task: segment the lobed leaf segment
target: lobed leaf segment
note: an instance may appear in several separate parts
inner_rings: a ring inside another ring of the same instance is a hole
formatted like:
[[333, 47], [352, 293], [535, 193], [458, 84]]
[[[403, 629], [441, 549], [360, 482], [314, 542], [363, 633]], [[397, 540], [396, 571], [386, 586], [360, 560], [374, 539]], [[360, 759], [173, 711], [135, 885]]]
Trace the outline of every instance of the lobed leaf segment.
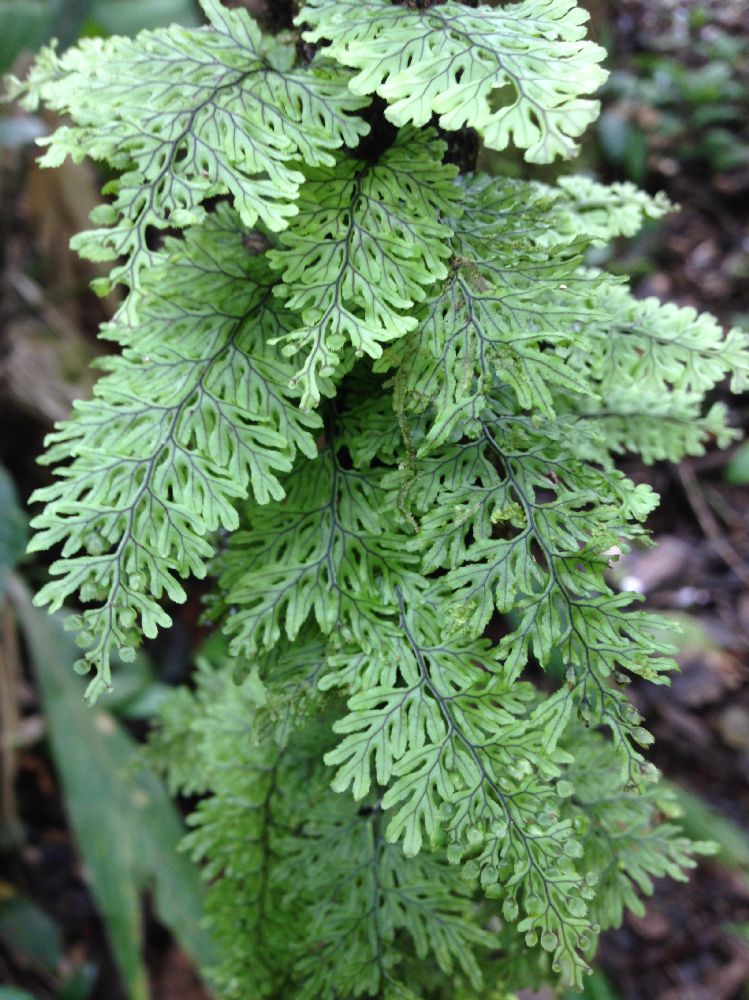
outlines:
[[[671, 808], [642, 752], [652, 741], [625, 692], [633, 676], [665, 684], [673, 665], [668, 619], [647, 614], [606, 573], [613, 555], [646, 540], [644, 524], [658, 498], [615, 466], [622, 452], [675, 461], [733, 439], [724, 406], [704, 407], [707, 393], [728, 375], [734, 392], [749, 386], [749, 338], [693, 311], [633, 297], [625, 282], [589, 266], [589, 248], [633, 233], [671, 207], [632, 188], [568, 175], [553, 185], [457, 171], [447, 151], [453, 133], [471, 127], [492, 150], [515, 144], [532, 163], [569, 155], [595, 112], [602, 50], [584, 39], [585, 14], [570, 0], [528, 0], [500, 7], [362, 0], [309, 0], [298, 13], [300, 34], [264, 38], [246, 11], [203, 0], [207, 27], [144, 32], [135, 39], [88, 39], [62, 55], [48, 48], [13, 90], [26, 104], [61, 111], [70, 119], [47, 140], [46, 165], [89, 155], [115, 171], [93, 230], [75, 239], [82, 254], [116, 262], [104, 287], [125, 286], [123, 305], [101, 334], [119, 344], [95, 390], [51, 436], [46, 457], [57, 478], [38, 492], [33, 550], [56, 549], [50, 580], [36, 599], [55, 610], [72, 597], [91, 701], [110, 686], [110, 657], [132, 658], [141, 640], [170, 625], [170, 605], [186, 600], [186, 579], [212, 575], [207, 614], [222, 640], [199, 668], [196, 691], [179, 690], [165, 707], [153, 748], [177, 790], [201, 795], [188, 841], [209, 882], [208, 916], [223, 957], [213, 977], [224, 997], [486, 998], [558, 978], [579, 987], [600, 928], [614, 924], [663, 873], [680, 877], [697, 852], [663, 816]], [[547, 694], [527, 678], [529, 663], [550, 671], [555, 681]]]

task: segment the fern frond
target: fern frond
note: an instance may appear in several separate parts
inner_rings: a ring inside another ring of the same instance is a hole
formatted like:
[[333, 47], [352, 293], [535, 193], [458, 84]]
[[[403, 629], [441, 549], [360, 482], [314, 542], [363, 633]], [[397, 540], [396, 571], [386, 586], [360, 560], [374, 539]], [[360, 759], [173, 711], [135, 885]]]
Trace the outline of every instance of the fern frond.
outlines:
[[658, 617], [627, 609], [636, 596], [613, 592], [605, 577], [611, 548], [626, 549], [628, 541], [644, 536], [640, 524], [657, 502], [647, 486], [635, 486], [616, 470], [580, 459], [581, 439], [593, 448], [598, 438], [594, 421], [560, 417], [552, 421], [512, 413], [511, 397], [506, 393], [486, 406], [479, 420], [480, 433], [471, 440], [449, 443], [411, 461], [409, 469], [393, 473], [388, 481], [393, 490], [401, 490], [419, 529], [407, 546], [423, 555], [425, 569], [448, 571], [438, 582], [437, 598], [450, 609], [443, 624], [448, 633], [457, 630], [480, 636], [495, 611], [516, 616], [513, 627], [496, 649], [511, 677], [517, 677], [532, 654], [544, 666], [557, 654], [566, 665], [569, 688], [551, 702], [561, 734], [571, 714], [581, 714], [611, 729], [619, 752], [622, 781], [639, 785], [644, 764], [636, 744], [647, 739], [611, 679], [631, 673], [662, 682], [674, 665], [667, 655], [673, 651], [660, 634], [666, 623]]
[[577, 936], [585, 927], [585, 887], [572, 862], [579, 850], [569, 822], [552, 819], [555, 794], [552, 783], [568, 756], [553, 748], [526, 708], [535, 695], [532, 686], [516, 683], [493, 662], [486, 643], [441, 638], [442, 623], [436, 610], [427, 603], [420, 605], [418, 614], [409, 614], [401, 601], [400, 635], [383, 649], [371, 652], [363, 671], [359, 657], [340, 654], [330, 659], [335, 671], [320, 683], [343, 685], [353, 693], [348, 702], [349, 713], [333, 726], [345, 738], [325, 759], [338, 769], [332, 786], [340, 792], [351, 786], [356, 799], [368, 794], [373, 775], [386, 790], [381, 805], [394, 813], [385, 832], [389, 841], [402, 840], [406, 855], [419, 854], [425, 833], [434, 846], [447, 845], [447, 855], [454, 864], [464, 859], [467, 876], [479, 877], [483, 890], [516, 902], [525, 913], [520, 929], [541, 937], [542, 944], [576, 982], [585, 966], [577, 951]]
[[480, 182], [467, 184], [464, 217], [454, 222], [452, 267], [448, 278], [418, 311], [419, 325], [412, 334], [392, 346], [375, 366], [377, 370], [397, 369], [396, 392], [409, 399], [410, 408], [429, 405], [435, 418], [428, 437], [428, 445], [439, 445], [459, 428], [474, 434], [487, 396], [499, 382], [511, 386], [522, 409], [553, 415], [555, 394], [564, 389], [587, 397], [590, 385], [564, 358], [573, 341], [582, 356], [588, 339], [586, 327], [595, 317], [589, 304], [597, 278], [580, 272], [585, 240], [544, 249], [522, 231], [526, 220], [512, 211], [518, 204], [515, 190], [498, 214], [493, 188]]
[[575, 140], [598, 115], [598, 102], [582, 96], [594, 92], [607, 77], [600, 65], [605, 50], [584, 39], [588, 14], [572, 0], [527, 0], [498, 8], [473, 8], [453, 0], [418, 10], [386, 0], [308, 0], [298, 16], [298, 24], [312, 26], [303, 33], [309, 41], [329, 41], [328, 54], [358, 71], [349, 84], [354, 94], [378, 94], [390, 103], [386, 115], [395, 125], [426, 125], [436, 113], [441, 127], [452, 131], [468, 125], [478, 130], [488, 148], [502, 150], [514, 141], [530, 162], [547, 163], [557, 156], [570, 157], [577, 150]]
[[293, 773], [283, 751], [271, 743], [259, 743], [254, 737], [252, 721], [253, 696], [247, 684], [239, 686], [206, 663], [197, 677], [198, 720], [191, 726], [190, 737], [200, 759], [197, 769], [208, 792], [190, 818], [191, 829], [183, 846], [200, 863], [209, 886], [206, 897], [206, 924], [220, 946], [221, 965], [208, 971], [226, 1000], [243, 1000], [246, 996], [263, 997], [275, 996], [284, 979], [282, 970], [289, 956], [286, 916], [283, 905], [284, 887], [274, 870], [284, 837], [282, 824], [293, 822], [284, 803], [284, 795], [298, 789], [296, 782], [305, 777], [304, 770]]
[[343, 144], [354, 145], [369, 127], [351, 112], [368, 103], [348, 90], [346, 73], [326, 60], [317, 60], [311, 70], [294, 68], [294, 45], [265, 40], [245, 9], [227, 10], [216, 0], [200, 0], [210, 22], [209, 28], [187, 29], [178, 26], [140, 34], [137, 38], [86, 39], [60, 56], [52, 48], [42, 51], [26, 82], [16, 88], [28, 108], [43, 105], [73, 117], [73, 125], [60, 127], [48, 140], [42, 165], [58, 166], [68, 154], [78, 161], [87, 156], [108, 163], [123, 174], [104, 188], [114, 199], [94, 212], [93, 221], [103, 227], [76, 236], [72, 245], [93, 260], [126, 260], [113, 268], [108, 284], [121, 282], [135, 290], [154, 261], [150, 232], [203, 222], [203, 202], [227, 192], [248, 229], [259, 220], [272, 231], [284, 228], [296, 210], [294, 204], [303, 176], [299, 161], [315, 166], [334, 163], [333, 151]]
[[[211, 980], [222, 999], [500, 1000], [508, 991], [543, 984], [579, 986], [601, 927], [618, 922], [661, 875], [680, 877], [703, 848], [681, 837], [642, 751], [652, 740], [625, 689], [633, 676], [666, 684], [672, 666], [668, 619], [640, 611], [608, 578], [611, 558], [646, 540], [645, 523], [658, 497], [616, 469], [621, 452], [674, 460], [732, 438], [724, 405], [704, 409], [705, 396], [728, 375], [734, 392], [749, 388], [749, 335], [689, 310], [635, 298], [624, 282], [592, 268], [590, 251], [663, 215], [671, 206], [628, 185], [566, 177], [554, 184], [458, 173], [445, 133], [458, 131], [462, 161], [474, 129], [491, 149], [517, 144], [534, 163], [569, 155], [596, 112], [602, 50], [584, 39], [587, 15], [571, 0], [533, 0], [479, 7], [450, 0], [307, 0], [296, 19], [301, 31], [264, 39], [245, 10], [201, 0], [209, 25], [141, 33], [136, 39], [87, 39], [62, 56], [47, 48], [14, 93], [72, 118], [47, 141], [46, 164], [91, 156], [116, 175], [78, 250], [116, 265], [101, 287], [124, 284], [129, 296], [102, 335], [118, 344], [93, 394], [50, 437], [45, 459], [57, 477], [40, 491], [32, 550], [57, 548], [51, 579], [36, 600], [55, 609], [73, 597], [91, 699], [108, 686], [110, 653], [131, 659], [140, 640], [171, 624], [167, 604], [186, 600], [186, 578], [213, 575], [206, 619], [214, 631], [198, 662], [195, 687], [168, 698], [153, 745], [174, 791], [199, 796], [186, 845], [206, 874], [208, 919], [221, 955]], [[550, 693], [522, 675], [530, 663], [563, 678]]]
[[625, 909], [644, 916], [645, 907], [640, 896], [651, 896], [654, 890], [654, 880], [665, 877], [685, 882], [687, 872], [696, 866], [695, 855], [713, 853], [710, 845], [690, 842], [677, 826], [678, 810], [670, 793], [653, 783], [637, 794], [622, 793], [615, 768], [611, 767], [611, 749], [600, 735], [577, 726], [571, 728], [565, 739], [566, 746], [585, 746], [585, 753], [575, 751], [573, 762], [564, 775], [562, 813], [572, 819], [583, 849], [582, 863], [596, 889], [590, 910], [591, 920], [603, 929], [620, 925]]
[[341, 156], [333, 166], [308, 168], [297, 204], [298, 214], [281, 237], [282, 249], [269, 252], [270, 264], [282, 272], [283, 283], [278, 289], [288, 307], [298, 313], [302, 323], [283, 339], [285, 355], [302, 354], [304, 363], [296, 378], [303, 390], [302, 405], [315, 406], [321, 397], [317, 379], [334, 375], [343, 349], [350, 346], [358, 356], [379, 357], [383, 343], [401, 337], [417, 323], [409, 313], [414, 303], [423, 300], [427, 288], [447, 275], [448, 240], [451, 234], [446, 218], [460, 211], [460, 192], [453, 182], [458, 169], [442, 162], [446, 146], [430, 131], [404, 128], [394, 143], [374, 164]]
[[234, 655], [252, 658], [259, 651], [271, 649], [283, 635], [293, 640], [311, 615], [324, 634], [358, 641], [364, 650], [378, 644], [388, 632], [396, 605], [395, 587], [398, 583], [416, 598], [426, 585], [419, 571], [418, 556], [404, 551], [394, 524], [392, 497], [382, 484], [383, 471], [346, 468], [342, 461], [342, 443], [333, 427], [327, 445], [312, 465], [301, 463], [283, 484], [286, 494], [283, 502], [247, 509], [244, 529], [234, 534], [220, 564], [221, 603], [232, 609], [225, 626]]
[[596, 306], [605, 313], [606, 319], [591, 330], [598, 342], [591, 352], [575, 342], [568, 360], [595, 385], [600, 398], [625, 391], [637, 396], [646, 392], [663, 398], [675, 392], [703, 396], [730, 374], [732, 392], [745, 391], [749, 385], [749, 332], [734, 327], [725, 334], [715, 318], [690, 307], [681, 307], [652, 298], [636, 299], [624, 284], [610, 284], [599, 288], [595, 294]]
[[[295, 998], [336, 998], [343, 987], [351, 997], [397, 988], [399, 964], [410, 954], [478, 987], [482, 981], [474, 949], [492, 947], [494, 937], [474, 921], [473, 886], [440, 856], [423, 856], [413, 861], [385, 840], [381, 805], [373, 798], [364, 808], [329, 791], [319, 749], [331, 736], [315, 721], [281, 748], [261, 738], [263, 708], [251, 682], [235, 685], [225, 671], [204, 659], [199, 666], [195, 694], [176, 693], [164, 707], [153, 750], [170, 771], [182, 774], [180, 737], [187, 734], [195, 752], [195, 773], [178, 783], [188, 792], [197, 785], [209, 793], [192, 815], [185, 847], [203, 864], [208, 887], [208, 924], [221, 945], [222, 963], [212, 974], [226, 1000], [273, 996], [292, 987]], [[295, 934], [288, 935], [289, 919], [296, 924]]]
[[704, 415], [702, 395], [695, 393], [673, 392], [667, 395], [644, 393], [633, 399], [630, 390], [612, 390], [605, 400], [593, 405], [587, 401], [577, 401], [570, 407], [581, 413], [584, 422], [595, 427], [594, 436], [581, 434], [577, 424], [575, 447], [576, 454], [591, 461], [603, 461], [606, 452], [616, 455], [639, 454], [646, 464], [665, 460], [677, 463], [687, 456], [704, 455], [708, 442], [714, 442], [719, 447], [727, 447], [740, 433], [728, 425], [728, 411], [724, 403], [714, 403]]
[[239, 523], [234, 504], [251, 490], [260, 504], [284, 496], [279, 476], [291, 469], [296, 453], [315, 457], [314, 432], [320, 419], [299, 410], [289, 383], [293, 369], [268, 342], [289, 328], [291, 319], [273, 294], [273, 277], [263, 256], [253, 256], [244, 246], [242, 226], [234, 212], [224, 204], [203, 226], [188, 231], [184, 242], [170, 241], [145, 280], [137, 326], [115, 323], [106, 333], [126, 346], [123, 356], [107, 360], [108, 375], [98, 381], [93, 401], [76, 403], [74, 416], [50, 436], [46, 462], [57, 464], [72, 454], [72, 464], [57, 468], [58, 481], [34, 494], [46, 507], [32, 522], [37, 531], [31, 547], [36, 551], [62, 544], [62, 557], [52, 565], [53, 578], [36, 600], [57, 609], [71, 593], [97, 606], [74, 618], [90, 648], [83, 664], [96, 670], [89, 697], [108, 686], [110, 649], [131, 649], [139, 632], [150, 637], [171, 621], [158, 602], [165, 594], [172, 602], [185, 600], [179, 577], [205, 576], [213, 548], [209, 535], [221, 526], [232, 531]]
[[435, 854], [406, 859], [399, 847], [386, 841], [381, 803], [363, 806], [338, 798], [334, 814], [327, 799], [315, 810], [304, 827], [304, 837], [290, 845], [288, 871], [304, 870], [313, 874], [301, 897], [311, 915], [310, 935], [316, 942], [316, 950], [300, 961], [298, 968], [303, 984], [298, 993], [299, 1000], [313, 1000], [317, 997], [403, 995], [397, 969], [406, 954], [413, 953], [423, 963], [432, 957], [442, 974], [460, 982], [464, 978], [478, 990], [483, 981], [474, 953], [477, 946], [487, 949], [494, 944], [492, 935], [473, 920], [472, 886]]
[[605, 185], [583, 176], [572, 175], [559, 178], [555, 186], [529, 183], [528, 188], [537, 190], [540, 196], [551, 200], [549, 219], [554, 231], [554, 240], [579, 238], [580, 234], [585, 234], [598, 241], [608, 242], [619, 236], [631, 237], [638, 233], [645, 222], [662, 218], [675, 209], [661, 191], [653, 197], [627, 181]]

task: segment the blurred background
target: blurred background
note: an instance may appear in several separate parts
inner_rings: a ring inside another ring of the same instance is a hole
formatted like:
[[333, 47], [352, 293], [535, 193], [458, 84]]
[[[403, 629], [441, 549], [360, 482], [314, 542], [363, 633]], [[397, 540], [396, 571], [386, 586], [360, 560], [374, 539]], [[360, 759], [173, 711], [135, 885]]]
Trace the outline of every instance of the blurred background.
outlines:
[[[98, 325], [116, 309], [116, 299], [97, 299], [88, 289], [97, 267], [72, 255], [67, 243], [86, 223], [104, 178], [89, 163], [43, 172], [35, 164], [34, 140], [56, 122], [5, 106], [0, 117], [0, 1000], [207, 1000], [194, 961], [210, 961], [210, 945], [200, 930], [200, 886], [187, 860], [176, 851], [182, 821], [140, 749], [151, 718], [170, 687], [187, 679], [194, 650], [201, 644], [199, 593], [176, 612], [176, 627], [118, 675], [115, 692], [92, 712], [81, 705], [82, 681], [59, 663], [75, 656], [56, 624], [32, 609], [27, 598], [47, 572], [44, 557], [24, 557], [28, 497], [50, 474], [34, 461], [50, 428], [92, 384], [91, 362], [105, 348], [94, 339]], [[643, 917], [628, 917], [622, 929], [605, 935], [586, 995], [593, 1000], [738, 1000], [749, 997], [749, 443], [679, 465], [623, 463], [632, 479], [651, 483], [663, 499], [650, 524], [659, 546], [633, 553], [615, 569], [624, 587], [642, 592], [651, 606], [676, 617], [683, 626], [680, 674], [670, 689], [634, 685], [633, 696], [656, 736], [654, 760], [677, 791], [687, 832], [719, 843], [720, 854], [702, 863], [688, 884], [660, 883]], [[709, 310], [726, 325], [749, 325], [749, 0], [587, 0], [595, 36], [609, 51], [610, 78], [603, 94], [603, 114], [587, 140], [577, 168], [606, 181], [630, 179], [652, 192], [664, 190], [682, 211], [607, 250], [596, 262], [633, 277], [638, 292]], [[64, 46], [82, 35], [134, 32], [172, 22], [201, 23], [193, 0], [0, 0], [0, 72], [23, 72], [32, 51], [54, 35]], [[739, 428], [749, 427], [749, 400], [719, 391]], [[251, 12], [272, 24], [280, 0], [246, 0]], [[514, 157], [493, 156], [487, 167], [518, 175], [528, 169]]]

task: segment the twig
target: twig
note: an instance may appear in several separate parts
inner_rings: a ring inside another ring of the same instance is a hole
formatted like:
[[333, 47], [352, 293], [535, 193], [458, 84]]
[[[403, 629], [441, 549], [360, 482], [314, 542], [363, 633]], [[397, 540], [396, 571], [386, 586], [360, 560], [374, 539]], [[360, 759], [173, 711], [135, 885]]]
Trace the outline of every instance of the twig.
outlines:
[[684, 463], [676, 467], [676, 472], [692, 509], [702, 530], [710, 542], [715, 552], [734, 573], [749, 590], [749, 568], [734, 547], [728, 540], [721, 530], [700, 488], [691, 465]]

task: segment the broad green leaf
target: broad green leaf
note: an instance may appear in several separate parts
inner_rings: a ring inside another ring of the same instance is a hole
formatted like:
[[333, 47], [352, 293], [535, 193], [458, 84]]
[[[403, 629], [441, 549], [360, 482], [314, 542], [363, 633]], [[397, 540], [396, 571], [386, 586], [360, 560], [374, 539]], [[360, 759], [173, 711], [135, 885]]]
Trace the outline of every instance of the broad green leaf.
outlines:
[[28, 538], [28, 528], [26, 518], [20, 509], [14, 483], [6, 469], [0, 465], [0, 509], [3, 513], [0, 517], [0, 595], [2, 594], [7, 576], [21, 558], [25, 550]]
[[725, 469], [725, 480], [732, 485], [741, 486], [749, 484], [749, 443], [745, 442], [732, 455]]
[[34, 610], [24, 585], [14, 577], [9, 590], [24, 632], [43, 699], [53, 757], [61, 779], [71, 824], [129, 997], [133, 1000], [149, 1000], [147, 977], [142, 957], [141, 892], [152, 891], [157, 912], [189, 954], [207, 968], [213, 959], [213, 944], [201, 928], [202, 896], [195, 868], [176, 850], [183, 833], [182, 824], [160, 781], [149, 771], [136, 765], [137, 744], [105, 711], [92, 712], [83, 706], [79, 684], [70, 668], [76, 654], [72, 642], [66, 637], [59, 624]]
[[57, 973], [64, 956], [62, 934], [58, 926], [44, 910], [23, 896], [0, 900], [0, 938], [11, 951], [22, 956], [28, 961], [46, 968], [49, 972]]
[[582, 993], [570, 992], [567, 995], [566, 1000], [620, 1000], [619, 995], [604, 974], [598, 970], [594, 970], [592, 974], [584, 983]]
[[135, 35], [142, 30], [177, 24], [188, 27], [196, 26], [200, 23], [197, 5], [193, 0], [92, 0], [91, 16], [95, 23], [111, 34]]
[[713, 843], [718, 862], [732, 869], [749, 872], [749, 837], [744, 830], [697, 795], [673, 783], [668, 783], [668, 788], [677, 808], [677, 818], [686, 835], [700, 842]]
[[0, 18], [3, 30], [0, 39], [0, 74], [9, 71], [21, 51], [33, 51], [48, 40], [54, 22], [55, 6], [48, 0], [1, 0], [0, 5]]

